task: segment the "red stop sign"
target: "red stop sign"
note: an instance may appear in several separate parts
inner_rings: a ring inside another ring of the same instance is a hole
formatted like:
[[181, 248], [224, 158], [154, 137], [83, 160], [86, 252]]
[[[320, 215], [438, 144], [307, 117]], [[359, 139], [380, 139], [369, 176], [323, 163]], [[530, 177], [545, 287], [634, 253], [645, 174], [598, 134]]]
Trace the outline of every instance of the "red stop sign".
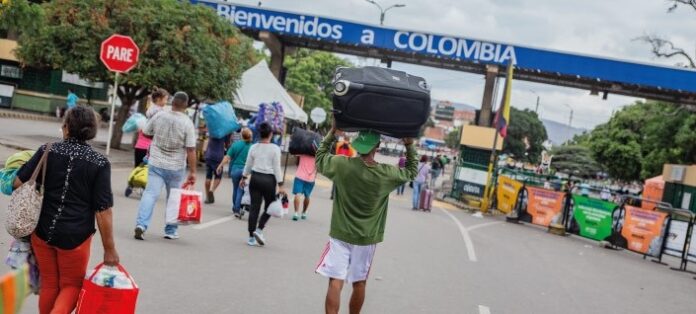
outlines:
[[103, 63], [110, 71], [122, 73], [127, 72], [134, 68], [137, 65], [139, 53], [139, 49], [131, 37], [115, 34], [114, 34], [102, 42], [101, 47], [100, 58]]

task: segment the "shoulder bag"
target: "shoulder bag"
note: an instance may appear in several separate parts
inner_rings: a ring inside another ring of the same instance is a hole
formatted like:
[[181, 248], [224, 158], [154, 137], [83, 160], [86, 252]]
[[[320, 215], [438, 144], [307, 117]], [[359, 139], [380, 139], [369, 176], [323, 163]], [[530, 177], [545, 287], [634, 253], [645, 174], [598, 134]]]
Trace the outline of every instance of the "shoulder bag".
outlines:
[[[25, 182], [13, 192], [9, 203], [5, 226], [9, 234], [18, 239], [31, 235], [38, 224], [42, 206], [44, 191], [47, 162], [47, 158], [52, 145], [50, 142], [46, 148], [29, 181]], [[42, 184], [38, 190], [36, 179], [40, 170], [42, 173]]]

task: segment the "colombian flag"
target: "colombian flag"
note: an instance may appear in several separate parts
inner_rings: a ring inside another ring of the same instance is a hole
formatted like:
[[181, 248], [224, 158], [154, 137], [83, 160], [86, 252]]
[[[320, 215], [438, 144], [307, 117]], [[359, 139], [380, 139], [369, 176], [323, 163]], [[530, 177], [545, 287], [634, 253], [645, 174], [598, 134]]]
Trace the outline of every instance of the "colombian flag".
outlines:
[[498, 111], [495, 118], [495, 123], [497, 130], [501, 137], [505, 138], [507, 134], [507, 128], [510, 121], [510, 109], [511, 87], [513, 78], [514, 66], [511, 62], [507, 68], [507, 73], [504, 94], [501, 104], [501, 106]]

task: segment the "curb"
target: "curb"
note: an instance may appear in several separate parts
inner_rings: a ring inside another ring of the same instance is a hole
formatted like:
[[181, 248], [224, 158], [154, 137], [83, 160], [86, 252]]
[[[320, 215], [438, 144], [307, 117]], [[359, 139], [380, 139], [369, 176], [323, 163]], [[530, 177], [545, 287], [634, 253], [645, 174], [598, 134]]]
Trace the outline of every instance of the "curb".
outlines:
[[45, 121], [56, 122], [60, 122], [61, 119], [47, 115], [45, 115], [20, 111], [8, 110], [0, 110], [0, 118], [20, 119], [24, 120]]

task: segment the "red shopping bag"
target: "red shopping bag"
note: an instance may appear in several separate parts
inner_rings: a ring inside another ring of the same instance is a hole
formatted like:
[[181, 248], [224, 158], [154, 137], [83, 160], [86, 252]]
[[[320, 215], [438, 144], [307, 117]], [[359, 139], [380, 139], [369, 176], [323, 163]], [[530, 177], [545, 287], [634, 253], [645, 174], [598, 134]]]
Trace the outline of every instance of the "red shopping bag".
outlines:
[[104, 265], [100, 263], [93, 271], [89, 278], [84, 279], [82, 289], [79, 296], [77, 307], [76, 314], [131, 314], [135, 313], [136, 303], [139, 289], [128, 272], [120, 265], [117, 266], [118, 270], [125, 276], [130, 283], [129, 288], [122, 288], [107, 287], [99, 285], [93, 281], [94, 278]]
[[202, 211], [201, 201], [202, 195], [200, 192], [196, 192], [192, 193], [182, 193], [180, 201], [179, 211], [178, 216], [178, 220], [180, 224], [194, 223], [200, 223], [201, 219]]

